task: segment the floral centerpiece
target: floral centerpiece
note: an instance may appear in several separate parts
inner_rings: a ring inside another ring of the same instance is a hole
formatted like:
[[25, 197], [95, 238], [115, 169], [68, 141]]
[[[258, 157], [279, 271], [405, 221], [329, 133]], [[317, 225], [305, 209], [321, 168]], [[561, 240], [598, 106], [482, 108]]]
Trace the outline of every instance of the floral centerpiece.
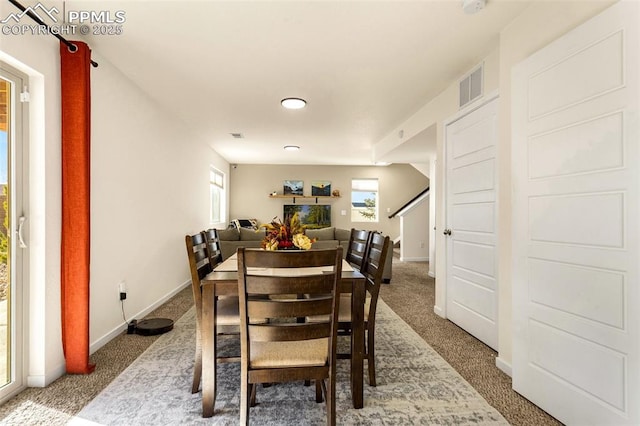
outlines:
[[297, 212], [291, 216], [286, 217], [284, 222], [276, 217], [268, 224], [262, 224], [259, 229], [265, 228], [267, 234], [261, 244], [262, 248], [269, 250], [277, 250], [296, 249], [307, 250], [311, 248], [311, 244], [317, 240], [306, 237], [304, 233], [304, 227], [301, 223]]

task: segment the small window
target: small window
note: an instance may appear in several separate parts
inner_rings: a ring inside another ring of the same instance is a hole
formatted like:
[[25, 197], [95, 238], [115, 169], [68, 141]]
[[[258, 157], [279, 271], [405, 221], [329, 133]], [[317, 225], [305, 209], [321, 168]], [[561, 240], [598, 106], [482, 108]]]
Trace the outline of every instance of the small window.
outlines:
[[226, 221], [224, 216], [225, 210], [225, 183], [224, 174], [211, 166], [210, 171], [210, 201], [211, 199], [210, 207], [210, 223], [225, 223]]
[[351, 222], [378, 222], [378, 179], [352, 179], [351, 204], [352, 204], [351, 213]]

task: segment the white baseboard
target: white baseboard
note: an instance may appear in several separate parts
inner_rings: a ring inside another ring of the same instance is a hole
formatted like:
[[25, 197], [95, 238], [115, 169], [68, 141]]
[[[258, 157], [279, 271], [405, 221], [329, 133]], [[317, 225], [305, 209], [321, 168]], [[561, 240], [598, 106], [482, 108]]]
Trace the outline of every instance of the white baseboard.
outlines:
[[429, 257], [400, 257], [400, 261], [407, 262], [427, 262], [429, 261]]
[[63, 361], [63, 363], [57, 367], [50, 370], [44, 375], [27, 375], [27, 387], [45, 387], [64, 375], [66, 371], [66, 365]]
[[435, 273], [434, 273], [430, 271], [429, 270], [428, 275], [429, 277], [434, 278], [436, 277]]
[[[163, 304], [192, 283], [188, 280], [180, 285], [157, 301], [134, 315], [130, 318], [141, 318]], [[90, 346], [90, 354], [92, 354], [127, 329], [127, 324], [121, 324], [105, 335], [93, 342]]]
[[436, 305], [434, 305], [434, 313], [442, 318], [446, 318], [445, 314], [443, 309]]
[[496, 356], [496, 364], [497, 368], [504, 372], [506, 374], [510, 377], [512, 377], [512, 367], [510, 363], [508, 363], [498, 356], [497, 358]]

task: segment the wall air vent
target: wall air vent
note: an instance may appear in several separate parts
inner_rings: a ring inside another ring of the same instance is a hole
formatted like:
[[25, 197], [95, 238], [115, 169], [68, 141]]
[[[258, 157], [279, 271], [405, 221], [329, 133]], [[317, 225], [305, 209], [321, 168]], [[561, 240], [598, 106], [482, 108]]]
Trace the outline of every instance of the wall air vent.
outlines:
[[244, 136], [243, 137], [242, 133], [230, 133], [231, 136], [236, 139], [242, 139]]
[[471, 72], [464, 77], [459, 83], [459, 107], [461, 108], [476, 99], [482, 96], [483, 92], [483, 64], [481, 64]]

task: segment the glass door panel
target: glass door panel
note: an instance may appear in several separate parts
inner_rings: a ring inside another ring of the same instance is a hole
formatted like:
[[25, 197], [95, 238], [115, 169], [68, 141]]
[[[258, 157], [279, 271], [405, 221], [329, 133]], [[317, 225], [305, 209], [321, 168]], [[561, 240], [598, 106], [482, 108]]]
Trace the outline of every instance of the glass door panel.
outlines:
[[4, 386], [11, 382], [11, 354], [12, 350], [11, 301], [11, 295], [8, 241], [8, 181], [9, 137], [11, 117], [10, 98], [11, 86], [9, 81], [0, 78], [0, 386]]
[[26, 142], [25, 119], [23, 112], [28, 104], [22, 100], [21, 92], [26, 92], [27, 77], [0, 61], [0, 403], [24, 388], [26, 381], [23, 368], [23, 316], [25, 312], [22, 295], [23, 259], [23, 245], [18, 246], [18, 225], [24, 222], [24, 214], [22, 193], [24, 178], [27, 172], [22, 154], [23, 148]]

